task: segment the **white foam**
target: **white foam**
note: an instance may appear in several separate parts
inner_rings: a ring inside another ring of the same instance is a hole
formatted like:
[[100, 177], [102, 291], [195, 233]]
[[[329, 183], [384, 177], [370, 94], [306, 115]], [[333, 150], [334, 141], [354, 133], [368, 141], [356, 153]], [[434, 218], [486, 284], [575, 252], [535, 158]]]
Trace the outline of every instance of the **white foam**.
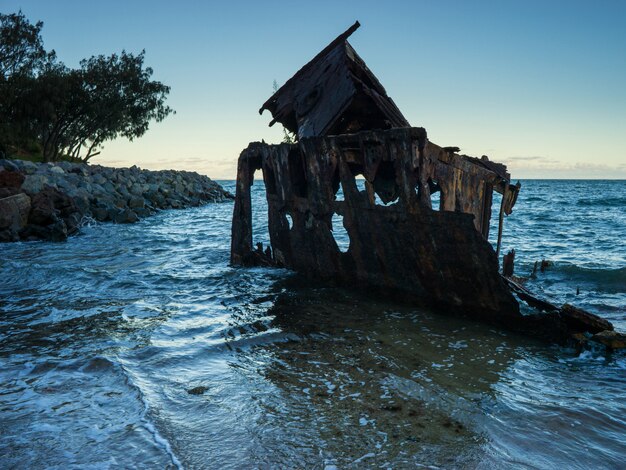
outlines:
[[352, 462], [353, 464], [358, 463], [368, 458], [373, 458], [377, 454], [370, 452], [357, 459]]
[[174, 466], [180, 470], [184, 468], [182, 464], [173, 451], [170, 442], [163, 436], [160, 433], [156, 426], [152, 423], [148, 417], [149, 405], [146, 398], [141, 389], [137, 386], [124, 366], [120, 366], [128, 378], [129, 385], [133, 386], [137, 391], [143, 406], [143, 411], [141, 417], [141, 425], [151, 434], [156, 445], [165, 451], [170, 458]]

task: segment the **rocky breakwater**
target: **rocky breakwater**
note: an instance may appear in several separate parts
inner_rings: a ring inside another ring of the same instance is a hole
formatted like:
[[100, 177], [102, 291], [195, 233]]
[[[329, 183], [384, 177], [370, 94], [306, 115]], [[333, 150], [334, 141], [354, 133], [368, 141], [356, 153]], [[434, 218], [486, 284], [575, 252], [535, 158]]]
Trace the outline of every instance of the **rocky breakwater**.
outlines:
[[63, 242], [69, 235], [76, 233], [83, 224], [93, 221], [123, 223], [132, 223], [163, 209], [177, 209], [197, 206], [210, 202], [220, 202], [234, 198], [231, 194], [209, 178], [194, 172], [167, 170], [155, 171], [143, 170], [135, 166], [128, 168], [116, 168], [65, 162], [40, 164], [18, 160], [0, 160], [0, 242], [41, 239]]

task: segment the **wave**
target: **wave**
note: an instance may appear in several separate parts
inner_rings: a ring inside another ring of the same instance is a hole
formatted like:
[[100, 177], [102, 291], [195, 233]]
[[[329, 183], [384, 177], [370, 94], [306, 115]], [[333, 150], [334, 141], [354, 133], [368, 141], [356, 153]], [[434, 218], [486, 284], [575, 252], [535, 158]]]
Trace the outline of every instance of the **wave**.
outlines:
[[610, 207], [626, 207], [626, 197], [613, 197], [603, 198], [582, 198], [578, 200], [578, 206], [593, 207], [603, 206]]
[[568, 279], [578, 281], [601, 285], [604, 289], [616, 290], [619, 292], [626, 292], [626, 267], [610, 269], [605, 269], [587, 268], [571, 264], [556, 264], [552, 269], [557, 273], [565, 275]]

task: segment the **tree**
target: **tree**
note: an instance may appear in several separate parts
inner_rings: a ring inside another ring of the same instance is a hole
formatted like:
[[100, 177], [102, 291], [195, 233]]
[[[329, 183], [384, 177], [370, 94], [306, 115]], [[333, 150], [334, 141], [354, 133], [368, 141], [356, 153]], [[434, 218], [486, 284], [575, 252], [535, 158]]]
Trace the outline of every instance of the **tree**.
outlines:
[[0, 76], [4, 82], [15, 75], [32, 76], [46, 63], [54, 59], [55, 51], [45, 52], [40, 34], [44, 22], [39, 21], [33, 26], [20, 10], [17, 14], [0, 14]]
[[[56, 108], [50, 115], [49, 127], [41, 135], [44, 152], [44, 159], [55, 160], [62, 153], [74, 158], [86, 161], [98, 154], [103, 143], [118, 137], [125, 137], [132, 140], [145, 134], [152, 120], [159, 122], [175, 111], [164, 103], [170, 88], [160, 82], [150, 80], [153, 70], [149, 67], [143, 67], [145, 52], [135, 55], [123, 51], [120, 55], [115, 54], [108, 56], [98, 55], [82, 61], [80, 70], [60, 72], [65, 74], [66, 87], [61, 89], [65, 94], [60, 103], [57, 99], [51, 106]], [[50, 77], [43, 75], [44, 81], [57, 79], [53, 71]], [[52, 99], [55, 94], [48, 87], [46, 92]]]
[[70, 69], [56, 59], [55, 51], [45, 52], [40, 34], [43, 22], [32, 24], [20, 13], [0, 16], [0, 124], [0, 145], [40, 141], [44, 161], [55, 161], [63, 156], [86, 161], [98, 154], [104, 142], [120, 137], [132, 140], [145, 134], [151, 121], [161, 121], [174, 112], [165, 102], [171, 88], [151, 78], [154, 70], [144, 66], [145, 50], [137, 55], [123, 51], [119, 54], [93, 56], [80, 62], [79, 69]]
[[33, 78], [37, 76], [41, 70], [55, 60], [55, 51], [45, 52], [40, 34], [44, 23], [38, 22], [33, 26], [20, 10], [17, 14], [0, 14], [0, 151], [4, 150], [5, 144], [14, 144], [29, 140], [28, 129], [19, 108], [22, 107]]

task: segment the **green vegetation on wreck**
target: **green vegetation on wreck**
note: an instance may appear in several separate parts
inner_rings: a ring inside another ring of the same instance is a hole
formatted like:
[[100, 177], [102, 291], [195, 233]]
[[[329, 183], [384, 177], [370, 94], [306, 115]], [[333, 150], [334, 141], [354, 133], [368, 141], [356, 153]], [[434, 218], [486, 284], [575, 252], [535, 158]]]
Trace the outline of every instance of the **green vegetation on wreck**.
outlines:
[[123, 51], [119, 54], [93, 56], [80, 62], [79, 68], [71, 69], [57, 59], [56, 52], [45, 50], [41, 36], [42, 22], [32, 23], [20, 12], [12, 14], [0, 14], [0, 158], [4, 157], [46, 162], [55, 161], [87, 161], [99, 154], [104, 142], [123, 136], [131, 140], [142, 136], [147, 130], [151, 121], [160, 122], [175, 111], [164, 103], [171, 88], [151, 79], [154, 70], [144, 66], [145, 50], [136, 55]]

